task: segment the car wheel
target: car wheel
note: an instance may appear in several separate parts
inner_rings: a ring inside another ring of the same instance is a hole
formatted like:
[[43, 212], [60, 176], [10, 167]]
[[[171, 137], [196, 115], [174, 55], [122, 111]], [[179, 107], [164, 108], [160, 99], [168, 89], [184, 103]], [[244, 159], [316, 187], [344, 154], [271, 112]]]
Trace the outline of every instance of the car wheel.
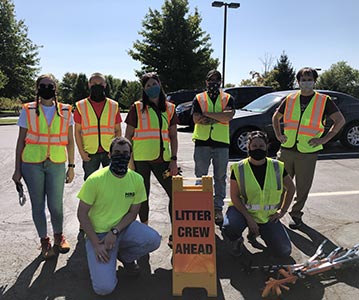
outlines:
[[340, 140], [342, 144], [346, 147], [350, 148], [359, 149], [359, 122], [357, 121], [352, 123], [351, 123], [345, 127], [342, 133]]
[[241, 156], [247, 156], [247, 142], [249, 133], [256, 129], [250, 128], [241, 128], [243, 129], [239, 129], [233, 136], [231, 145], [233, 150], [238, 154]]

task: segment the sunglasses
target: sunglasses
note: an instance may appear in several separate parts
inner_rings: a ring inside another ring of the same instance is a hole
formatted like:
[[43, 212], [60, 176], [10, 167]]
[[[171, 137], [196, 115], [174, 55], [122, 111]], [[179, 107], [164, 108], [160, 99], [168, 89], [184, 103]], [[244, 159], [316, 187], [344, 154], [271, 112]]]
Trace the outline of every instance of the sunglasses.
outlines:
[[53, 89], [51, 90], [55, 89], [55, 86], [52, 84], [40, 84], [39, 87], [40, 89], [44, 89], [48, 88], [49, 89]]

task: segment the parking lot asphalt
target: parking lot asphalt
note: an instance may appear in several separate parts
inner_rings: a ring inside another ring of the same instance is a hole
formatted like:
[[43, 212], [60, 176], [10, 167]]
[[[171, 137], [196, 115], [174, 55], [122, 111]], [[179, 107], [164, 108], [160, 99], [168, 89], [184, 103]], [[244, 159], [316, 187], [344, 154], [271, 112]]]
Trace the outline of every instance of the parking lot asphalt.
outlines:
[[[0, 251], [0, 299], [13, 300], [31, 299], [42, 300], [69, 299], [73, 300], [92, 299], [160, 300], [172, 299], [172, 282], [171, 251], [167, 245], [170, 226], [167, 210], [167, 199], [156, 180], [152, 179], [150, 202], [150, 225], [162, 234], [162, 242], [160, 248], [149, 256], [140, 259], [141, 275], [136, 278], [131, 278], [126, 275], [119, 262], [118, 276], [120, 282], [113, 294], [105, 297], [96, 296], [92, 290], [87, 266], [83, 236], [78, 233], [79, 225], [76, 216], [78, 200], [76, 196], [83, 182], [83, 173], [79, 156], [76, 154], [75, 181], [65, 187], [64, 205], [65, 225], [64, 231], [72, 246], [71, 251], [50, 261], [43, 261], [39, 256], [39, 244], [35, 229], [31, 219], [31, 209], [29, 201], [22, 207], [18, 205], [17, 194], [11, 179], [13, 172], [17, 126], [0, 126], [0, 150], [1, 160], [0, 191], [1, 195], [0, 208], [0, 229], [2, 240]], [[272, 258], [262, 251], [254, 248], [245, 240], [246, 251], [241, 257], [231, 256], [218, 228], [216, 230], [217, 267], [217, 281], [218, 299], [234, 300], [249, 299], [261, 299], [261, 293], [270, 274], [260, 270], [251, 270], [251, 266], [259, 266], [277, 264], [300, 263], [305, 261], [312, 255], [323, 240], [327, 238], [326, 252], [338, 246], [348, 248], [359, 242], [359, 158], [338, 158], [334, 159], [326, 158], [318, 161], [314, 183], [305, 208], [303, 218], [305, 225], [300, 231], [287, 228], [293, 247], [292, 257], [285, 261]], [[311, 299], [316, 300], [359, 299], [359, 265], [351, 265], [340, 269], [301, 279], [282, 295], [282, 299]], [[178, 162], [182, 169], [184, 178], [194, 177], [193, 146], [190, 132], [180, 131]], [[206, 292], [200, 289], [184, 291], [182, 299], [206, 299]], [[283, 220], [284, 225], [288, 225], [289, 217], [285, 216]]]

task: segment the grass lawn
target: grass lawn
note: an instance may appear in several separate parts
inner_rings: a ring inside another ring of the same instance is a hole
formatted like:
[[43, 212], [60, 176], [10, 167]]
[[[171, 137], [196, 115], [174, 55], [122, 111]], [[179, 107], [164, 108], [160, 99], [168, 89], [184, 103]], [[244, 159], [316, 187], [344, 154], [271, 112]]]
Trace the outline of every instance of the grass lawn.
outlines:
[[9, 125], [16, 124], [18, 120], [17, 118], [12, 119], [8, 118], [0, 118], [0, 125]]

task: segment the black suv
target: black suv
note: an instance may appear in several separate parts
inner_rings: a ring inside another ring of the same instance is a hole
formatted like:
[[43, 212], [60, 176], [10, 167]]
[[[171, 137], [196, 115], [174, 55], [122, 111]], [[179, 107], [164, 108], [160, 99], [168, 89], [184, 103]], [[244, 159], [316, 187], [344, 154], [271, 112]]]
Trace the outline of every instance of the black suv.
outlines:
[[[202, 92], [202, 90], [184, 90], [168, 94], [168, 100], [176, 104], [176, 112], [179, 119], [179, 125], [188, 125], [193, 127], [193, 121], [191, 113], [192, 105], [193, 100], [196, 94]], [[274, 91], [272, 87], [264, 86], [243, 86], [239, 87], [224, 88], [223, 90], [231, 95], [234, 99], [234, 105], [236, 109], [242, 108], [243, 107], [257, 98], [263, 95]], [[177, 97], [180, 102], [176, 103], [175, 100]], [[187, 102], [181, 100], [187, 97]], [[174, 101], [172, 101], [172, 97], [174, 97]]]

